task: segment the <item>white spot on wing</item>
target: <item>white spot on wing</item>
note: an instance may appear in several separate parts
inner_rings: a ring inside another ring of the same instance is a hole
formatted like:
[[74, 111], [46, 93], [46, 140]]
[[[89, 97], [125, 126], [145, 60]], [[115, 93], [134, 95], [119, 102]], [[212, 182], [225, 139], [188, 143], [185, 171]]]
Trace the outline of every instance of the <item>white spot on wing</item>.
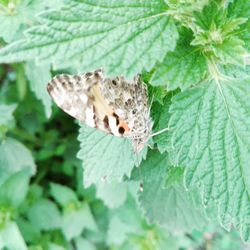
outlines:
[[88, 99], [88, 96], [83, 94], [80, 94], [79, 96], [83, 103], [87, 103]]
[[87, 107], [86, 110], [86, 124], [91, 127], [95, 127], [94, 116], [93, 108], [91, 107]]
[[117, 136], [121, 136], [120, 135], [118, 132], [118, 128], [116, 124], [116, 118], [112, 116], [110, 116], [108, 117], [109, 121], [109, 126], [111, 130], [112, 133]]

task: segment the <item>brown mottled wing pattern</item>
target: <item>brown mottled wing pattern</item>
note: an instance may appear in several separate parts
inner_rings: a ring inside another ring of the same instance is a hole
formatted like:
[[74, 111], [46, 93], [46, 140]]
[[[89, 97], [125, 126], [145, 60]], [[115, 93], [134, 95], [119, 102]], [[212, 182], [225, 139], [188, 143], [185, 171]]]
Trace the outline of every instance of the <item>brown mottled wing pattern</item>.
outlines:
[[58, 75], [53, 78], [47, 85], [47, 89], [49, 93], [57, 105], [64, 111], [73, 117], [84, 123], [92, 127], [97, 127], [105, 132], [109, 132], [105, 127], [103, 123], [102, 118], [96, 116], [95, 107], [94, 103], [95, 99], [92, 92], [94, 86], [98, 86], [102, 80], [103, 76], [101, 70], [96, 71], [91, 73], [91, 72], [81, 75]]
[[101, 86], [101, 90], [103, 94], [105, 99], [112, 108], [117, 115], [123, 119], [130, 128], [130, 132], [123, 135], [126, 137], [131, 138], [136, 151], [140, 151], [140, 146], [143, 146], [148, 139], [151, 133], [152, 126], [152, 122], [150, 118], [150, 112], [148, 104], [147, 89], [146, 85], [140, 80], [139, 76], [135, 76], [133, 81], [128, 81], [123, 77], [118, 77], [110, 79], [106, 78]]
[[136, 151], [138, 152], [149, 137], [151, 133], [152, 122], [149, 116], [149, 110], [147, 96], [147, 89], [145, 84], [136, 76], [133, 81], [126, 81], [124, 77], [110, 78], [104, 78], [102, 70], [96, 70], [95, 72], [91, 72], [81, 75], [59, 75], [54, 77], [48, 84], [47, 88], [49, 93], [57, 105], [68, 114], [92, 127], [94, 127], [117, 136], [131, 138]]

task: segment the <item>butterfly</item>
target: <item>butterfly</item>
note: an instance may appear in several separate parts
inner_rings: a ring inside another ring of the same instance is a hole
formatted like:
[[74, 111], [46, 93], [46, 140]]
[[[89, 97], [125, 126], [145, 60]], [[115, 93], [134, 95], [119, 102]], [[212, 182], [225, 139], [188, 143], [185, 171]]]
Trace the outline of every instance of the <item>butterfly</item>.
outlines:
[[104, 77], [104, 72], [100, 69], [90, 72], [77, 75], [60, 74], [56, 76], [48, 83], [47, 88], [48, 92], [57, 105], [64, 111], [81, 122], [89, 126], [119, 137], [130, 138], [135, 152], [139, 153], [152, 135], [152, 127], [153, 123], [150, 117], [150, 108], [148, 104], [148, 96], [146, 84], [141, 80], [139, 75], [135, 76], [132, 81], [128, 81], [122, 76], [111, 78]]

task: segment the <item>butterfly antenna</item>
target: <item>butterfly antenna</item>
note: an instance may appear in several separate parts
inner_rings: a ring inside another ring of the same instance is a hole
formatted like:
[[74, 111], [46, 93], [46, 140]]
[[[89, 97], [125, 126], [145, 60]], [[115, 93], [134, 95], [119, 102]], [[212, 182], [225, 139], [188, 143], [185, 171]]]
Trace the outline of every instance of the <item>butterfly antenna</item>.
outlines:
[[165, 128], [161, 130], [150, 135], [150, 137], [153, 137], [162, 133], [166, 131], [169, 131], [169, 128]]

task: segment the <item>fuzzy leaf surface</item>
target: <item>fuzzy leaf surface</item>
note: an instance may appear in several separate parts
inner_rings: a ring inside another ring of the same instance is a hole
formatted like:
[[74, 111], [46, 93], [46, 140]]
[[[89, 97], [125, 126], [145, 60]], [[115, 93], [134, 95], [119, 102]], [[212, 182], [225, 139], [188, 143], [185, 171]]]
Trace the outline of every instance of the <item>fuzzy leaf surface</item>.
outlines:
[[72, 65], [72, 60], [76, 60], [81, 71], [103, 67], [109, 74], [116, 75], [122, 74], [128, 77], [132, 77], [144, 68], [150, 70], [154, 65], [157, 60], [162, 60], [167, 52], [174, 49], [178, 34], [175, 26], [171, 19], [166, 14], [167, 4], [162, 0], [145, 0], [147, 1], [133, 0], [126, 1], [120, 0], [116, 1], [102, 0], [93, 1], [89, 0], [75, 0], [60, 11], [50, 11], [46, 12], [41, 15], [41, 24], [29, 30], [26, 38], [13, 43], [4, 48], [0, 52], [1, 62], [15, 62], [37, 58], [41, 60], [52, 60], [61, 66], [63, 63]]
[[209, 52], [213, 56], [218, 59], [221, 64], [233, 64], [243, 66], [245, 65], [244, 58], [247, 53], [244, 40], [243, 41], [242, 36], [246, 35], [245, 23], [247, 22], [247, 18], [244, 17], [244, 15], [240, 16], [235, 15], [229, 12], [221, 6], [214, 1], [212, 1], [204, 8], [202, 13], [195, 13], [195, 22], [199, 30], [195, 36], [194, 40], [192, 41], [192, 45], [201, 45], [205, 53]]
[[86, 126], [81, 126], [80, 133], [78, 139], [80, 142], [80, 150], [78, 153], [78, 157], [83, 161], [84, 175], [84, 183], [86, 187], [91, 185], [93, 183], [97, 183], [103, 181], [109, 183], [113, 181], [121, 181], [125, 175], [129, 177], [134, 166], [139, 164], [140, 160], [143, 156], [144, 150], [138, 155], [134, 152], [132, 147], [130, 141], [122, 138], [116, 137]]
[[194, 229], [201, 229], [205, 222], [201, 212], [196, 207], [191, 197], [186, 191], [182, 183], [182, 173], [181, 168], [177, 168], [171, 167], [166, 153], [161, 155], [156, 151], [151, 151], [148, 155], [147, 160], [142, 162], [141, 167], [141, 174], [143, 182], [143, 191], [139, 195], [139, 199], [140, 205], [150, 223], [157, 223], [167, 228], [173, 232], [191, 231]]
[[201, 54], [197, 49], [186, 46], [187, 47], [178, 46], [175, 51], [167, 54], [162, 63], [160, 63], [156, 66], [156, 70], [155, 70], [150, 83], [155, 86], [159, 86], [164, 85], [166, 86], [168, 90], [173, 90], [177, 88], [185, 89], [191, 86], [196, 84], [201, 81], [204, 76], [206, 72], [206, 62], [205, 57], [201, 55]]
[[230, 16], [236, 17], [247, 18], [248, 20], [242, 25], [240, 31], [237, 33], [239, 33], [239, 37], [245, 42], [245, 47], [249, 48], [248, 49], [249, 52], [250, 50], [250, 8], [250, 2], [246, 0], [238, 0], [229, 5], [229, 12]]
[[171, 140], [169, 144], [170, 155], [175, 166], [176, 165], [186, 167], [185, 176], [185, 182], [187, 187], [198, 186], [205, 204], [209, 202], [216, 202], [218, 209], [218, 215], [221, 223], [228, 229], [233, 225], [237, 227], [240, 231], [244, 240], [250, 240], [250, 173], [249, 169], [250, 153], [250, 136], [249, 132], [250, 122], [250, 106], [249, 102], [250, 92], [250, 77], [231, 79], [218, 82], [213, 81], [207, 82], [198, 87], [181, 93], [174, 97], [172, 106], [169, 108], [172, 114], [169, 125], [171, 133]]

